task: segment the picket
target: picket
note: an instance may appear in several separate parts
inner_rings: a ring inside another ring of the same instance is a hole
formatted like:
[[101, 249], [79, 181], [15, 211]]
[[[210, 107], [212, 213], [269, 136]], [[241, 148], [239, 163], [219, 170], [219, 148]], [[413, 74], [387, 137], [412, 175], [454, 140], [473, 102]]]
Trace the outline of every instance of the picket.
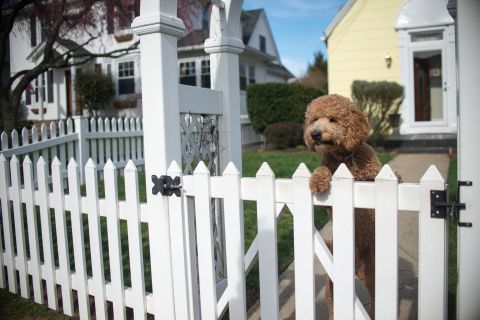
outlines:
[[214, 320], [218, 319], [217, 308], [216, 277], [215, 268], [213, 228], [211, 212], [210, 175], [210, 171], [202, 161], [197, 166], [194, 172], [195, 207], [196, 215], [197, 239], [198, 264], [199, 286], [200, 293], [201, 319], [210, 319]]
[[[112, 138], [112, 160], [114, 163], [118, 163], [119, 161], [118, 143], [118, 139], [116, 138]], [[111, 123], [111, 131], [115, 133], [118, 131], [117, 122], [113, 117], [110, 119]]]
[[[143, 138], [139, 136], [136, 139], [137, 158], [144, 158], [143, 151]], [[143, 119], [139, 117], [137, 117], [136, 120], [136, 130], [139, 131], [143, 131]]]
[[263, 195], [258, 198], [257, 205], [258, 234], [259, 246], [258, 252], [259, 258], [260, 288], [260, 294], [261, 316], [264, 319], [279, 319], [278, 276], [277, 236], [277, 224], [275, 192], [275, 175], [267, 163], [263, 163], [256, 175], [257, 183], [257, 193]]
[[[124, 141], [125, 150], [124, 154], [123, 161], [127, 162], [129, 160], [133, 160], [131, 155], [130, 146], [130, 139], [131, 138], [127, 137], [123, 139]], [[124, 119], [124, 132], [128, 133], [131, 129], [130, 128], [130, 122], [128, 118], [126, 116]]]
[[333, 204], [332, 209], [333, 219], [333, 265], [334, 287], [333, 293], [334, 307], [334, 317], [338, 319], [353, 319], [355, 314], [354, 310], [355, 296], [355, 249], [354, 242], [355, 238], [354, 213], [354, 195], [353, 191], [354, 184], [352, 175], [345, 164], [341, 164], [332, 177], [332, 184]]
[[[57, 133], [56, 122], [54, 121], [53, 120], [50, 124], [50, 138], [51, 140], [55, 140], [57, 137]], [[54, 146], [50, 148], [50, 156], [53, 160], [53, 158], [58, 156], [57, 150], [57, 146]]]
[[60, 272], [58, 280], [60, 279], [62, 297], [63, 313], [70, 316], [73, 316], [73, 307], [70, 263], [68, 238], [67, 236], [68, 232], [66, 220], [65, 207], [64, 185], [63, 178], [63, 165], [58, 158], [54, 158], [52, 162], [52, 175], [53, 195], [53, 199], [52, 203], [54, 208], [55, 221], [55, 225], [57, 240], [59, 267]]
[[122, 265], [122, 255], [120, 237], [120, 223], [118, 209], [117, 176], [116, 168], [112, 161], [109, 159], [106, 164], [104, 170], [106, 212], [107, 220], [107, 228], [108, 244], [112, 292], [113, 313], [115, 319], [125, 319], [126, 315], [125, 310], [124, 283]]
[[80, 178], [78, 165], [73, 157], [69, 162], [67, 167], [68, 173], [68, 180], [69, 200], [71, 221], [75, 268], [76, 284], [80, 318], [83, 319], [90, 319], [90, 315], [88, 299], [88, 288], [87, 279], [86, 260], [84, 248], [84, 241], [83, 224], [81, 203], [80, 190]]
[[[183, 201], [181, 197], [173, 196], [168, 198], [168, 208], [170, 225], [171, 245], [172, 260], [173, 280], [175, 284], [174, 289], [175, 315], [180, 319], [190, 319], [189, 298], [192, 290], [188, 286], [186, 259], [186, 234], [185, 229], [184, 214], [177, 214], [184, 211], [183, 206]], [[181, 177], [182, 171], [176, 162], [173, 160], [167, 171], [167, 175], [173, 177]]]
[[375, 200], [376, 204], [375, 213], [375, 314], [378, 319], [397, 319], [398, 315], [398, 182], [395, 174], [389, 166], [385, 165], [375, 179]]
[[[44, 122], [41, 126], [41, 142], [49, 140], [48, 139], [48, 129], [45, 123]], [[41, 152], [41, 155], [46, 163], [48, 164], [49, 162], [49, 152], [48, 148], [44, 148]], [[47, 165], [47, 170], [49, 170], [48, 167]]]
[[[58, 157], [61, 163], [64, 164], [66, 163], [66, 148], [65, 144], [61, 144], [59, 147], [59, 157]], [[59, 137], [63, 137], [66, 133], [65, 128], [65, 122], [62, 120], [60, 120], [59, 123]]]
[[295, 294], [296, 318], [301, 319], [315, 319], [315, 284], [314, 261], [314, 236], [313, 213], [313, 201], [309, 186], [310, 170], [302, 163], [297, 169], [293, 176], [293, 190], [294, 204], [293, 208], [294, 226], [294, 251], [295, 273]]
[[97, 319], [107, 319], [106, 295], [105, 291], [104, 260], [102, 244], [101, 224], [100, 219], [97, 174], [97, 169], [95, 163], [92, 159], [89, 159], [86, 165], [85, 170], [87, 197], [87, 206], [89, 234], [92, 265], [93, 289], [95, 302], [95, 313]]
[[[112, 160], [111, 151], [111, 139], [107, 138], [106, 140], [105, 138], [105, 161], [107, 162], [109, 159]], [[107, 116], [104, 121], [104, 132], [109, 132], [111, 131], [110, 120]]]
[[[2, 153], [0, 155], [0, 177], [1, 181], [0, 186], [0, 191], [2, 214], [2, 221], [4, 238], [5, 254], [5, 259], [4, 263], [7, 267], [8, 283], [9, 292], [16, 294], [18, 290], [17, 283], [17, 277], [15, 260], [13, 224], [12, 220], [11, 211], [9, 190], [10, 182], [10, 167], [7, 160]], [[2, 133], [2, 145], [4, 137]]]
[[440, 173], [434, 166], [430, 166], [420, 181], [420, 201], [419, 224], [419, 250], [418, 254], [419, 258], [418, 267], [418, 319], [447, 319], [447, 280], [448, 270], [447, 266], [448, 260], [447, 244], [448, 240], [447, 234], [447, 221], [444, 219], [436, 219], [431, 217], [430, 204], [431, 190], [445, 190], [445, 183]]
[[[67, 145], [67, 157], [66, 162], [62, 162], [65, 164], [72, 158], [74, 157], [74, 153], [75, 143], [73, 142], [69, 142]], [[67, 134], [72, 134], [73, 132], [73, 120], [70, 118], [68, 118], [66, 122], [67, 132]]]
[[[130, 138], [131, 151], [131, 155], [130, 159], [135, 160], [137, 160], [137, 146], [136, 139], [137, 138], [134, 137]], [[136, 131], [140, 131], [140, 129], [137, 130], [136, 125], [135, 119], [132, 116], [129, 121], [130, 121], [130, 130], [134, 132]]]
[[[99, 166], [103, 168], [104, 165], [106, 160], [105, 161], [105, 156], [104, 147], [105, 143], [104, 139], [103, 139], [98, 142], [98, 162]], [[104, 132], [104, 121], [100, 116], [97, 120], [97, 132], [101, 133]]]
[[21, 184], [20, 175], [20, 166], [17, 157], [13, 155], [10, 162], [11, 186], [13, 192], [11, 199], [13, 203], [13, 207], [15, 230], [15, 238], [17, 255], [16, 260], [16, 268], [19, 274], [20, 290], [22, 297], [28, 299], [30, 296], [30, 292], [28, 282], [26, 247], [24, 228], [24, 218], [22, 204]]
[[125, 188], [127, 217], [128, 239], [129, 247], [130, 267], [132, 288], [134, 319], [144, 319], [146, 315], [145, 282], [144, 284], [144, 265], [142, 239], [140, 215], [140, 205], [138, 183], [138, 172], [133, 162], [130, 159], [125, 168], [125, 186], [129, 186]]
[[244, 234], [243, 213], [241, 199], [240, 174], [238, 170], [231, 161], [225, 169], [223, 174], [225, 193], [224, 199], [225, 217], [225, 235], [226, 259], [228, 284], [229, 306], [229, 312], [230, 318], [234, 320], [241, 319], [246, 319], [246, 290], [244, 268]]
[[[125, 155], [124, 150], [125, 152], [124, 146], [125, 138], [121, 137], [119, 138], [118, 139], [118, 160], [116, 160], [120, 163], [124, 163], [125, 161]], [[123, 122], [122, 118], [119, 117], [116, 121], [117, 123], [117, 128], [118, 132], [123, 132], [124, 130], [124, 125], [123, 127], [124, 122]]]
[[43, 252], [46, 283], [48, 304], [49, 308], [56, 310], [58, 307], [56, 292], [55, 267], [53, 248], [53, 242], [51, 222], [48, 180], [48, 165], [41, 156], [37, 163], [38, 181], [38, 194], [39, 196], [37, 200], [40, 210], [40, 217], [42, 236], [42, 244]]
[[[90, 159], [93, 159], [94, 163], [99, 163], [97, 155], [97, 139], [89, 139], [90, 147]], [[90, 128], [89, 132], [94, 133], [98, 132], [97, 131], [96, 125], [97, 127], [97, 122], [95, 118], [91, 118], [90, 121]]]
[[9, 149], [8, 140], [8, 134], [4, 131], [3, 131], [0, 136], [1, 142], [1, 149], [2, 151], [7, 150]]

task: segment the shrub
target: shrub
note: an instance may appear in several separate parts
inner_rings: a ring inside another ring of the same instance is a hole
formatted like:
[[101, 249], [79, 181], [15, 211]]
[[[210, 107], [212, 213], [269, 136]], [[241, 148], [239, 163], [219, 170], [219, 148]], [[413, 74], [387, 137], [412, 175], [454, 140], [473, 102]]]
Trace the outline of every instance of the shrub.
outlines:
[[277, 149], [293, 148], [299, 145], [303, 144], [303, 125], [299, 123], [293, 122], [280, 122], [276, 123], [267, 125], [264, 132], [266, 139], [267, 143], [271, 144]]
[[76, 88], [77, 102], [82, 109], [87, 109], [92, 116], [94, 111], [105, 108], [112, 98], [115, 92], [113, 81], [110, 74], [105, 74], [100, 71], [95, 70], [83, 69], [81, 73], [77, 73], [76, 78]]
[[283, 122], [287, 121], [299, 123], [303, 123], [305, 113], [307, 105], [315, 98], [325, 93], [321, 90], [299, 84], [273, 83], [267, 83], [265, 84], [255, 84], [247, 86], [247, 106], [249, 115], [253, 128], [256, 132], [263, 133], [267, 125], [279, 122]]
[[373, 82], [355, 80], [352, 84], [351, 88], [353, 101], [358, 107], [367, 117], [370, 123], [371, 129], [367, 141], [374, 146], [378, 146], [383, 144], [392, 131], [390, 119], [392, 114], [397, 114], [400, 106], [403, 100], [403, 95], [404, 89], [399, 83], [385, 81]]

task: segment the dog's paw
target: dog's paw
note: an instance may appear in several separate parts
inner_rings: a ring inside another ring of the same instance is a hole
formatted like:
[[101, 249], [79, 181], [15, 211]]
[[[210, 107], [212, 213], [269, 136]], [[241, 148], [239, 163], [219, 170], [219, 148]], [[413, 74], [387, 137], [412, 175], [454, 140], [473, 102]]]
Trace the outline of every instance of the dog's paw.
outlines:
[[332, 175], [329, 169], [325, 166], [320, 166], [315, 170], [310, 178], [310, 189], [312, 192], [319, 193], [327, 191], [330, 187], [331, 183]]

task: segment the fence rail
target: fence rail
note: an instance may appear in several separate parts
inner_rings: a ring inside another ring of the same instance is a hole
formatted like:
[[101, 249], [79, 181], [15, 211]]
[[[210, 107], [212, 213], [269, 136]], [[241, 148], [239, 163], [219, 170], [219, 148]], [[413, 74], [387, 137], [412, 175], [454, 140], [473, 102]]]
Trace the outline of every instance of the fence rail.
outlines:
[[[204, 163], [200, 162], [193, 174], [182, 176], [182, 197], [168, 197], [171, 216], [172, 240], [172, 260], [177, 265], [175, 279], [187, 287], [185, 291], [177, 287], [176, 303], [186, 302], [191, 310], [185, 314], [194, 315], [196, 307], [204, 319], [217, 319], [229, 308], [231, 319], [246, 319], [246, 297], [245, 278], [255, 259], [259, 257], [261, 313], [263, 317], [278, 319], [279, 306], [276, 222], [284, 207], [290, 208], [294, 221], [296, 317], [315, 320], [314, 259], [318, 259], [334, 283], [334, 314], [348, 318], [369, 319], [368, 315], [354, 292], [354, 208], [373, 208], [376, 214], [376, 316], [396, 318], [398, 310], [398, 280], [397, 225], [399, 210], [416, 211], [419, 216], [419, 307], [423, 314], [445, 316], [438, 303], [446, 300], [445, 220], [430, 218], [430, 190], [444, 188], [444, 181], [434, 166], [430, 167], [419, 183], [398, 183], [390, 167], [384, 166], [374, 182], [356, 182], [344, 164], [334, 173], [331, 192], [312, 195], [308, 188], [310, 173], [302, 163], [291, 179], [277, 179], [267, 164], [263, 164], [255, 177], [242, 177], [233, 164], [228, 165], [221, 176], [213, 176]], [[115, 319], [126, 318], [126, 307], [131, 308], [137, 319], [155, 311], [153, 292], [146, 270], [151, 269], [147, 244], [160, 240], [162, 235], [145, 232], [152, 211], [139, 201], [138, 171], [132, 160], [125, 167], [125, 201], [118, 200], [117, 169], [109, 159], [104, 167], [105, 197], [99, 197], [97, 164], [90, 159], [85, 166], [86, 195], [80, 193], [80, 169], [73, 158], [67, 166], [67, 183], [62, 177], [63, 164], [55, 157], [50, 168], [41, 156], [35, 165], [27, 155], [22, 164], [14, 154], [9, 162], [2, 153], [0, 157], [0, 196], [4, 245], [5, 251], [0, 253], [0, 286], [29, 299], [31, 291], [36, 303], [47, 303], [50, 309], [60, 310], [59, 300], [62, 296], [62, 312], [68, 315], [77, 314], [74, 305], [78, 302], [78, 313], [83, 320], [90, 316], [89, 295], [94, 297], [96, 318], [107, 318], [106, 303], [111, 301]], [[214, 249], [216, 238], [213, 228], [212, 204], [214, 199], [223, 200], [227, 275], [227, 290], [217, 291]], [[313, 206], [332, 206], [334, 257], [313, 224]], [[256, 201], [258, 233], [248, 250], [244, 249], [243, 214], [240, 203], [244, 200]], [[197, 258], [198, 264], [189, 265], [190, 273], [180, 272], [187, 255]], [[183, 232], [189, 222], [175, 216], [196, 220], [196, 232]], [[167, 174], [181, 175], [180, 167], [174, 163]], [[33, 167], [37, 167], [38, 181], [36, 187], [33, 181]], [[51, 171], [53, 190], [48, 187], [47, 176]], [[187, 254], [177, 248], [189, 243]], [[194, 201], [194, 206], [186, 205], [189, 199]], [[56, 290], [56, 284], [61, 285], [61, 293]], [[75, 302], [72, 290], [77, 291]]]

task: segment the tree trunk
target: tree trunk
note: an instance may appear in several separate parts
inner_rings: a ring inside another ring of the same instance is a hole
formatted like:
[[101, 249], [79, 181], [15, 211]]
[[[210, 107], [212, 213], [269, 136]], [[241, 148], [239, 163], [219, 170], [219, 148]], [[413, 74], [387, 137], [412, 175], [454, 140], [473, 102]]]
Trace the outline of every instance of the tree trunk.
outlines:
[[1, 117], [0, 125], [4, 131], [5, 131], [9, 132], [15, 128], [15, 123], [17, 119], [17, 108], [15, 107], [15, 103], [11, 96], [6, 97], [2, 94], [1, 96], [0, 94]]

